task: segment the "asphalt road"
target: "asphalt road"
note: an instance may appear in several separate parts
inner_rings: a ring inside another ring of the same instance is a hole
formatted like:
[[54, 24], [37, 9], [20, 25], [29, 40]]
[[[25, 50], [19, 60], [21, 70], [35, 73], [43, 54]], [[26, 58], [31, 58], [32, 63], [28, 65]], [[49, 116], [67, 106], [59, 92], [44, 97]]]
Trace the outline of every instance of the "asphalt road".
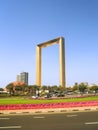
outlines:
[[97, 112], [92, 112], [70, 113], [55, 114], [51, 114], [35, 115], [20, 115], [4, 116], [0, 116], [0, 130], [98, 130], [98, 112], [96, 111]]

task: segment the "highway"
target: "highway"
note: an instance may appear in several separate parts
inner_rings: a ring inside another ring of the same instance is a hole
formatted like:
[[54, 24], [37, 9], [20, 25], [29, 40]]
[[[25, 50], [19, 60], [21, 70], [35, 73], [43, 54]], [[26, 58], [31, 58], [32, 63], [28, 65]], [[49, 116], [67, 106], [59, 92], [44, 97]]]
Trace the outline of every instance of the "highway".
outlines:
[[89, 111], [91, 112], [86, 112], [68, 113], [52, 114], [47, 114], [25, 115], [11, 115], [5, 116], [7, 115], [0, 116], [0, 130], [98, 130], [98, 112], [93, 112]]

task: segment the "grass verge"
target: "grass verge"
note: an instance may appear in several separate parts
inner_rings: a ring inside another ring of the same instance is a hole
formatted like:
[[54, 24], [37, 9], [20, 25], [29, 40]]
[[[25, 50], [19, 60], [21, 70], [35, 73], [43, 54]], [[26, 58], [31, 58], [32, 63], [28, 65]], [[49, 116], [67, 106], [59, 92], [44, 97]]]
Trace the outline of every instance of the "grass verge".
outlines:
[[89, 97], [83, 97], [75, 98], [61, 99], [44, 99], [46, 100], [40, 99], [32, 99], [20, 97], [16, 97], [4, 98], [0, 98], [0, 105], [4, 105], [5, 103], [5, 105], [10, 104], [33, 104], [48, 103], [53, 103], [68, 102], [75, 102], [90, 101], [94, 101], [98, 100], [98, 96], [93, 96]]

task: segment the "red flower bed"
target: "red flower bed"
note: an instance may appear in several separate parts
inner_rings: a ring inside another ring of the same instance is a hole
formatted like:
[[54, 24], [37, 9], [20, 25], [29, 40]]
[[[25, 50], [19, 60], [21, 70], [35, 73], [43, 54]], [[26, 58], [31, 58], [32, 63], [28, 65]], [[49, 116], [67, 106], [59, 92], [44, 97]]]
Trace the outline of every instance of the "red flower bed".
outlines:
[[94, 106], [98, 106], [98, 101], [85, 101], [83, 102], [72, 102], [58, 103], [51, 103], [43, 104], [45, 103], [41, 104], [21, 104], [7, 105], [0, 105], [0, 110], [13, 110], [28, 109], [38, 109], [53, 108], [64, 108], [77, 107], [81, 107]]

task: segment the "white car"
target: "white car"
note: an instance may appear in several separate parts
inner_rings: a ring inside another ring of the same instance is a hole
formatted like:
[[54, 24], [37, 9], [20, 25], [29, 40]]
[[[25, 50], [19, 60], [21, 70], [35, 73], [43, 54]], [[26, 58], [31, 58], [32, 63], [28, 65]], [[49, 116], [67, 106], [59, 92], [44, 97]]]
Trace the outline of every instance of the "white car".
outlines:
[[33, 100], [34, 99], [38, 98], [38, 96], [32, 96]]

